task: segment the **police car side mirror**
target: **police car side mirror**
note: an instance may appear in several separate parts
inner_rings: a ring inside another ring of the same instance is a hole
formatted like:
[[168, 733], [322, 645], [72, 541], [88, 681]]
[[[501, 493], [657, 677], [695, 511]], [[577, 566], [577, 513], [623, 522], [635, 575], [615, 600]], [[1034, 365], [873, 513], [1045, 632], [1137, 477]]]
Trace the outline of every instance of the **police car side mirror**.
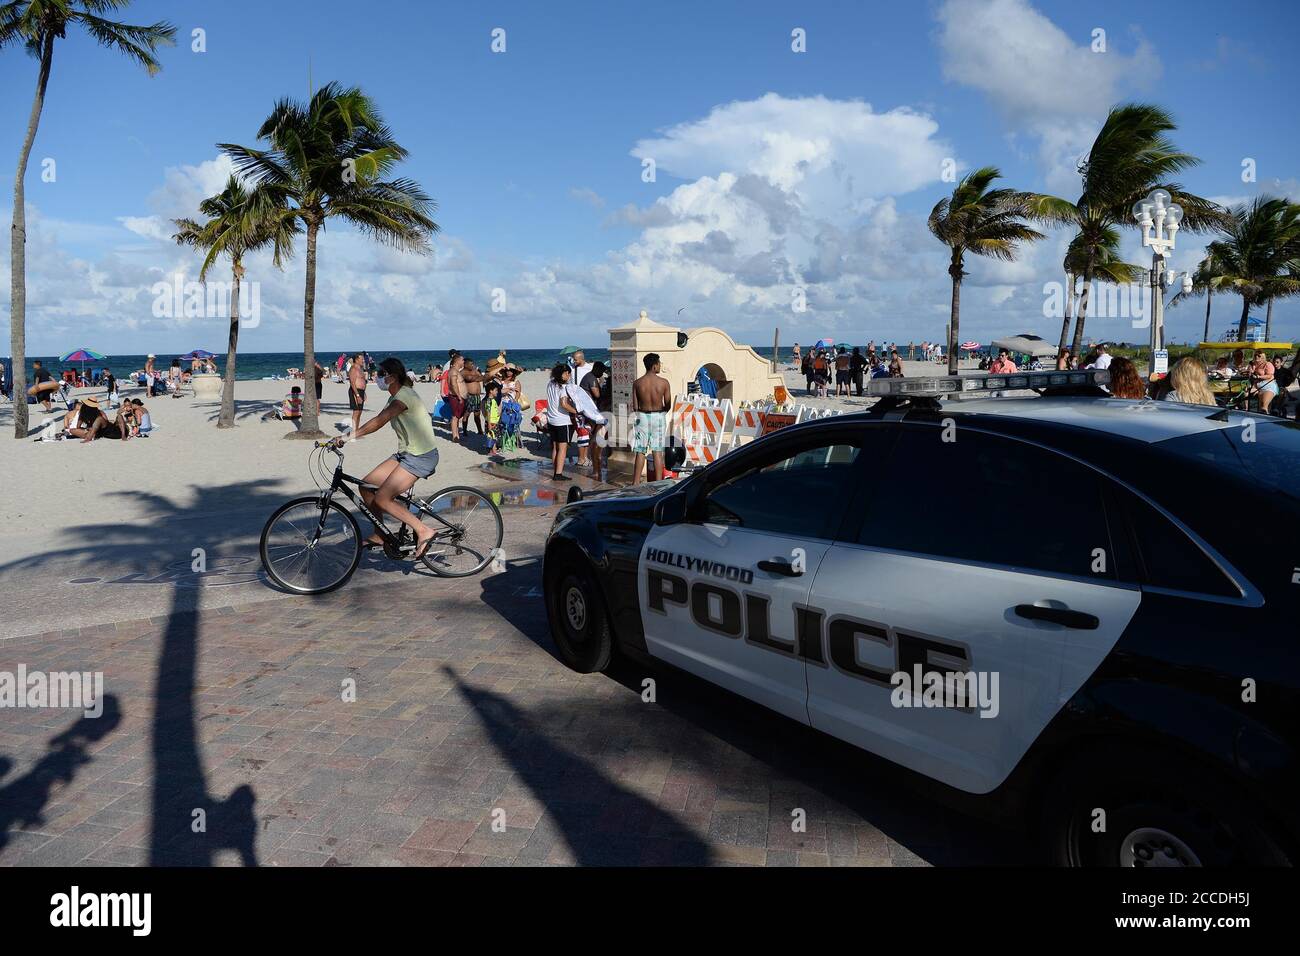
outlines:
[[654, 524], [659, 525], [672, 525], [685, 521], [687, 512], [687, 497], [685, 493], [677, 492], [667, 496], [657, 503], [654, 510]]

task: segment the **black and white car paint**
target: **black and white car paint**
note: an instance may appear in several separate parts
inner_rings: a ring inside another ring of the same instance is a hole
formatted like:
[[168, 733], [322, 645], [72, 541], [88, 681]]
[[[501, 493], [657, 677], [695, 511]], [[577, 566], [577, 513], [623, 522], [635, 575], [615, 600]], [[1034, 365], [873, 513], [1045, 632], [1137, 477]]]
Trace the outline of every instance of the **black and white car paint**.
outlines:
[[[544, 557], [547, 610], [560, 655], [577, 670], [602, 670], [615, 652], [680, 668], [1011, 815], [1038, 821], [1055, 859], [1064, 863], [1157, 865], [1291, 862], [1300, 843], [1300, 568], [1300, 428], [1252, 414], [1215, 415], [1203, 407], [1076, 396], [964, 401], [837, 417], [790, 427], [735, 451], [679, 484], [627, 489], [570, 503], [558, 511]], [[900, 707], [891, 691], [898, 673], [997, 674], [999, 700], [992, 720], [970, 707]]]

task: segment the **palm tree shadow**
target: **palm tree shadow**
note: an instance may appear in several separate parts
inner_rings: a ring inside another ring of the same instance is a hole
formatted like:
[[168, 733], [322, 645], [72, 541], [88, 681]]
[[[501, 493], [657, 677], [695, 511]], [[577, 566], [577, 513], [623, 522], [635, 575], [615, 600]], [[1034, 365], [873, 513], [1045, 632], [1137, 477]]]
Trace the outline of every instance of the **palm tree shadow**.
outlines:
[[[121, 720], [120, 704], [114, 695], [104, 695], [102, 713], [97, 717], [83, 716], [65, 731], [49, 741], [49, 751], [24, 775], [0, 787], [0, 854], [10, 842], [10, 830], [41, 826], [45, 821], [43, 812], [56, 785], [67, 786], [75, 777], [77, 769], [93, 761], [86, 748], [88, 744], [102, 740], [118, 726]], [[0, 781], [10, 771], [13, 762], [8, 758], [0, 756]]]
[[[200, 639], [198, 610], [202, 588], [179, 578], [170, 583], [170, 604], [155, 674], [151, 751], [152, 758], [150, 864], [210, 866], [219, 850], [234, 849], [245, 865], [257, 865], [255, 799], [253, 789], [242, 784], [222, 800], [209, 794], [198, 736], [195, 700]], [[0, 563], [0, 575], [20, 565], [26, 570], [58, 566], [71, 572], [102, 572], [105, 554], [113, 553], [115, 562], [157, 575], [159, 528], [167, 528], [172, 538], [196, 545], [206, 548], [209, 562], [231, 548], [247, 547], [241, 540], [252, 540], [263, 517], [282, 502], [279, 479], [214, 486], [193, 485], [193, 500], [183, 504], [175, 497], [136, 490], [108, 492], [108, 496], [129, 496], [145, 516], [130, 521], [87, 523], [78, 528], [78, 545], [71, 547], [62, 542], [45, 552]], [[0, 841], [12, 822], [38, 816], [49, 790], [47, 782], [70, 778], [66, 772], [90, 759], [76, 742], [113, 729], [104, 716], [83, 728], [71, 730], [50, 744], [59, 747], [23, 778], [0, 791]], [[213, 514], [226, 515], [228, 520], [211, 521]]]
[[501, 695], [465, 684], [450, 666], [442, 668], [472, 707], [497, 750], [506, 758], [535, 797], [546, 806], [579, 865], [625, 866], [646, 863], [648, 848], [656, 851], [652, 862], [702, 867], [713, 862], [710, 848], [698, 836], [654, 804], [606, 777], [590, 762], [556, 745], [540, 730], [535, 722]]
[[219, 849], [235, 849], [245, 866], [256, 866], [255, 841], [257, 826], [254, 813], [255, 797], [251, 787], [241, 784], [223, 802], [209, 794], [198, 743], [194, 700], [198, 647], [198, 614], [174, 609], [168, 617], [156, 673], [152, 733], [152, 803], [149, 863], [153, 866], [211, 866]]

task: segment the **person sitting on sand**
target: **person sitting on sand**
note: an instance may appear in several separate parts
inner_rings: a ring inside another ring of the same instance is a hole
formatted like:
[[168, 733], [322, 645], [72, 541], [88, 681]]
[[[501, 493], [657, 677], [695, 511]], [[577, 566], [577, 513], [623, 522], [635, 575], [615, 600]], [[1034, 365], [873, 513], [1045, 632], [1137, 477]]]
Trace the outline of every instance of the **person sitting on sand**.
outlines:
[[138, 397], [130, 400], [127, 404], [131, 406], [132, 426], [132, 435], [136, 437], [147, 437], [154, 428], [149, 410]]
[[82, 443], [89, 443], [98, 438], [116, 439], [126, 441], [130, 438], [131, 425], [129, 417], [124, 413], [125, 409], [119, 409], [116, 417], [112, 420], [98, 408], [98, 401], [92, 397], [88, 397], [81, 403], [90, 405], [95, 414], [89, 425], [83, 428], [70, 430], [72, 437], [81, 437]]
[[302, 416], [302, 405], [303, 401], [302, 390], [300, 386], [294, 385], [279, 407], [270, 410], [263, 415], [261, 420], [266, 421], [271, 419], [282, 420], [299, 420]]

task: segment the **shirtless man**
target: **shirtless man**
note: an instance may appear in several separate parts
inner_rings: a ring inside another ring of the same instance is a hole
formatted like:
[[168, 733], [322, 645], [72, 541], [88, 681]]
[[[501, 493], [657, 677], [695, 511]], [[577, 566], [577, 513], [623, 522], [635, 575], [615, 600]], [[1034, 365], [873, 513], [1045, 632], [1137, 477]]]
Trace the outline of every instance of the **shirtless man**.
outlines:
[[660, 357], [653, 352], [642, 359], [647, 372], [633, 383], [633, 412], [631, 444], [634, 455], [633, 485], [644, 481], [647, 458], [652, 461], [652, 480], [657, 481], [664, 477], [664, 458], [663, 451], [668, 439], [668, 415], [672, 405], [671, 387], [668, 381], [658, 374], [661, 367]]
[[360, 418], [364, 408], [367, 379], [362, 353], [357, 353], [354, 357], [348, 373], [349, 391], [349, 407], [352, 413], [352, 431], [354, 435], [360, 426]]
[[447, 399], [450, 410], [451, 441], [460, 442], [461, 419], [465, 414], [467, 387], [464, 377], [465, 357], [457, 352], [452, 359], [452, 364], [447, 373], [449, 380]]

